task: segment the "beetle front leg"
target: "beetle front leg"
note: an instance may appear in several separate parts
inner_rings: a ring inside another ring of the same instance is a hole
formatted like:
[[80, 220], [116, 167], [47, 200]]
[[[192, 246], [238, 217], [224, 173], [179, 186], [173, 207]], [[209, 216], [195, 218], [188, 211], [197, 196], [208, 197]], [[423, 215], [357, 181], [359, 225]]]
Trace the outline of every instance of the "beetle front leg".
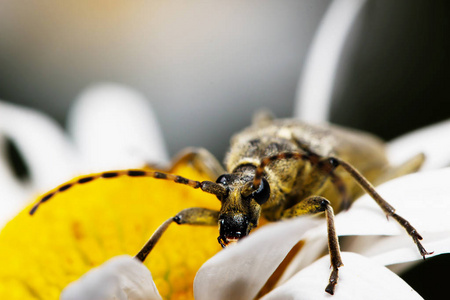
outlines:
[[225, 173], [224, 169], [218, 160], [207, 150], [203, 148], [197, 147], [188, 147], [179, 152], [168, 165], [163, 165], [152, 163], [146, 163], [145, 168], [153, 170], [160, 170], [164, 172], [173, 173], [177, 173], [177, 169], [179, 166], [188, 165], [200, 173], [208, 176], [211, 180], [215, 180], [219, 176]]
[[342, 160], [332, 157], [322, 160], [324, 166], [329, 165], [336, 169], [340, 165], [360, 186], [374, 200], [385, 213], [387, 217], [391, 217], [397, 221], [399, 225], [403, 227], [411, 238], [412, 238], [417, 247], [421, 255], [425, 260], [425, 256], [433, 254], [433, 252], [427, 252], [421, 243], [422, 237], [412, 225], [405, 219], [399, 215], [395, 213], [395, 208], [391, 205], [377, 192], [372, 184], [355, 168], [350, 164]]
[[191, 225], [200, 225], [213, 226], [218, 224], [218, 218], [219, 212], [217, 211], [204, 208], [195, 207], [193, 208], [184, 209], [173, 217], [165, 221], [153, 234], [144, 246], [138, 253], [135, 257], [142, 262], [144, 262], [146, 258], [152, 250], [156, 244], [172, 222], [174, 222], [180, 225], [186, 224]]
[[[413, 240], [417, 247], [421, 256], [425, 259], [425, 256], [433, 254], [433, 252], [427, 252], [421, 243], [422, 237], [410, 223], [402, 217], [395, 213], [394, 207], [388, 203], [385, 199], [378, 194], [374, 187], [357, 169], [347, 162], [336, 157], [323, 157], [310, 150], [307, 145], [297, 140], [299, 147], [307, 154], [303, 156], [298, 156], [302, 159], [308, 160], [313, 165], [317, 166], [320, 171], [324, 174], [331, 177], [332, 181], [340, 192], [341, 196], [345, 196], [345, 187], [343, 184], [342, 180], [335, 175], [334, 170], [340, 166], [353, 178], [366, 193], [370, 195], [385, 213], [387, 217], [392, 217], [402, 226]], [[400, 176], [401, 172], [412, 171], [419, 168], [424, 159], [423, 155], [419, 155], [409, 162], [408, 162], [397, 171]], [[288, 156], [285, 153], [284, 156]]]
[[219, 176], [225, 173], [225, 171], [222, 166], [216, 158], [207, 149], [201, 148], [189, 147], [178, 153], [174, 159], [173, 159], [171, 167], [169, 168], [169, 172], [173, 173], [176, 168], [180, 165], [188, 164], [201, 173], [205, 174], [209, 177], [215, 180]]
[[328, 241], [328, 245], [332, 270], [329, 280], [329, 283], [325, 290], [328, 294], [334, 295], [334, 290], [338, 280], [338, 268], [343, 265], [340, 253], [340, 249], [334, 223], [334, 213], [329, 201], [323, 197], [317, 196], [312, 196], [305, 199], [282, 213], [282, 219], [285, 219], [307, 214], [315, 214], [325, 212], [327, 224]]

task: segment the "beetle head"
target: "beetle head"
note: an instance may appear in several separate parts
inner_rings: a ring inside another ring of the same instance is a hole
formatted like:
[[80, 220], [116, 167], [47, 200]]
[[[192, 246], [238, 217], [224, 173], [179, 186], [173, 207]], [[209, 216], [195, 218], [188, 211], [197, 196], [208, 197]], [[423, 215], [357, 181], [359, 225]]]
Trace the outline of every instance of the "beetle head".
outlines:
[[219, 216], [219, 234], [218, 241], [224, 247], [230, 243], [236, 242], [243, 237], [249, 234], [252, 229], [258, 225], [261, 209], [261, 205], [265, 203], [270, 197], [270, 188], [269, 184], [265, 178], [263, 178], [258, 188], [253, 187], [253, 176], [241, 176], [234, 174], [224, 174], [217, 179], [216, 183], [222, 186], [226, 189], [226, 193], [218, 197], [222, 204]]

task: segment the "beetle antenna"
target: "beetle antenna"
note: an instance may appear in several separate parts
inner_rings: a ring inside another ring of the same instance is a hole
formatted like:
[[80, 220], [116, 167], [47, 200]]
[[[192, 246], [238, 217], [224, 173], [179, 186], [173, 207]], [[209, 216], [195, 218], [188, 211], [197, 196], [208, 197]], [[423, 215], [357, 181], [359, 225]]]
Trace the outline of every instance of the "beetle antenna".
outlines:
[[[348, 209], [351, 203], [346, 187], [344, 183], [340, 177], [333, 172], [335, 166], [328, 164], [323, 162], [321, 157], [308, 149], [301, 147], [306, 153], [291, 152], [287, 152], [281, 153], [271, 156], [266, 157], [262, 159], [260, 165], [256, 169], [255, 174], [251, 188], [253, 191], [258, 189], [264, 174], [264, 168], [272, 162], [283, 159], [295, 159], [307, 161], [314, 165], [319, 166], [320, 170], [330, 176], [332, 182], [335, 186], [337, 190], [340, 194], [342, 199], [341, 205], [341, 209]], [[246, 192], [250, 194], [251, 190]]]
[[227, 191], [222, 185], [209, 181], [203, 181], [201, 182], [193, 180], [177, 175], [155, 171], [139, 170], [118, 170], [114, 171], [111, 171], [93, 174], [88, 176], [82, 177], [78, 179], [64, 183], [46, 194], [33, 206], [29, 213], [33, 215], [41, 204], [58, 194], [67, 190], [76, 185], [84, 184], [100, 178], [108, 179], [115, 178], [122, 176], [137, 177], [151, 177], [157, 179], [161, 179], [173, 181], [173, 182], [186, 185], [196, 189], [201, 188], [202, 191], [216, 195], [220, 199], [226, 195]]
[[256, 168], [255, 175], [253, 181], [253, 188], [254, 190], [258, 189], [262, 179], [264, 172], [264, 168], [269, 164], [272, 162], [283, 159], [296, 159], [303, 160], [312, 161], [312, 157], [310, 155], [306, 154], [299, 153], [293, 152], [287, 152], [283, 153], [280, 153], [276, 155], [266, 157], [261, 160], [260, 165]]

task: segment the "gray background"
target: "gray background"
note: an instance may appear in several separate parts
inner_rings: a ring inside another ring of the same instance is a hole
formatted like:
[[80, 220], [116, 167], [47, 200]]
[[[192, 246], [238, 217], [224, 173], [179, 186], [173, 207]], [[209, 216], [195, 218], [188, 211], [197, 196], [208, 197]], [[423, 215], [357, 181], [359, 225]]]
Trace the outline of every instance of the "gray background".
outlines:
[[[176, 2], [156, 1], [138, 2], [116, 1], [58, 1], [50, 0], [24, 4], [19, 1], [5, 0], [0, 3], [0, 99], [43, 110], [63, 124], [71, 102], [87, 86], [100, 81], [110, 81], [128, 85], [143, 93], [152, 103], [160, 122], [171, 156], [186, 146], [204, 146], [221, 158], [225, 151], [231, 134], [249, 124], [253, 111], [265, 106], [281, 117], [292, 116], [297, 85], [307, 50], [329, 1], [183, 1]], [[368, 1], [356, 23], [341, 61], [333, 98], [331, 121], [371, 131], [388, 139], [415, 128], [447, 118], [450, 114], [448, 97], [449, 67], [449, 8], [445, 1], [385, 1]]]

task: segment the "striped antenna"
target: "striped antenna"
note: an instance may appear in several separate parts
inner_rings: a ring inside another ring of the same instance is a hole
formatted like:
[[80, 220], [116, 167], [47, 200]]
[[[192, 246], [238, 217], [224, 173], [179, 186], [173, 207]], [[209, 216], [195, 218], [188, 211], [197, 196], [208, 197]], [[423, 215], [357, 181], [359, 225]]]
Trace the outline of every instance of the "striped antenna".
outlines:
[[111, 171], [94, 174], [80, 178], [77, 180], [69, 181], [59, 186], [42, 197], [32, 208], [29, 213], [33, 215], [41, 204], [47, 201], [56, 195], [69, 189], [76, 185], [84, 184], [100, 178], [109, 179], [116, 178], [121, 176], [138, 177], [148, 177], [173, 181], [173, 182], [186, 185], [196, 189], [201, 188], [205, 192], [213, 194], [219, 198], [224, 196], [227, 192], [225, 188], [221, 185], [210, 181], [199, 182], [176, 175], [154, 171], [140, 170], [118, 170], [114, 171]]
[[[330, 177], [331, 181], [334, 185], [341, 196], [342, 201], [341, 206], [342, 209], [347, 209], [350, 205], [350, 200], [344, 183], [340, 177], [333, 172], [338, 165], [338, 161], [334, 158], [324, 158], [318, 155], [306, 148], [305, 149], [301, 148], [305, 151], [305, 153], [291, 152], [287, 152], [281, 153], [271, 156], [266, 157], [262, 159], [260, 165], [256, 169], [255, 174], [251, 188], [253, 189], [253, 191], [258, 189], [264, 174], [264, 168], [269, 164], [275, 161], [283, 159], [295, 159], [299, 160], [308, 161], [312, 166], [317, 166], [319, 170]], [[251, 193], [248, 190], [247, 193]]]
[[312, 162], [310, 163], [313, 163], [317, 160], [316, 164], [318, 162], [318, 158], [309, 154], [305, 154], [293, 152], [287, 152], [285, 153], [281, 153], [271, 156], [266, 157], [261, 160], [260, 165], [256, 168], [255, 175], [253, 181], [253, 190], [257, 190], [261, 182], [264, 172], [264, 168], [269, 164], [275, 161], [283, 159], [292, 159], [307, 160]]

